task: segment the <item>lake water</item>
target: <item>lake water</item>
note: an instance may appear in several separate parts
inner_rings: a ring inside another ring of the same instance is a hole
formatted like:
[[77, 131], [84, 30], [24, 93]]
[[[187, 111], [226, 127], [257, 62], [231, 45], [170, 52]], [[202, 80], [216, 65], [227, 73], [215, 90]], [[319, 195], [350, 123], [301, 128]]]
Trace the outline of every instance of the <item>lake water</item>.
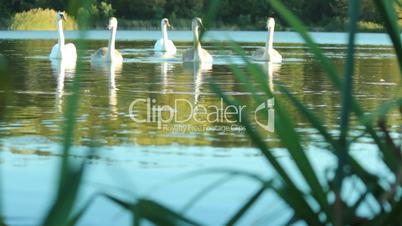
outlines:
[[[182, 31], [172, 32], [171, 36], [179, 50], [176, 57], [166, 60], [156, 56], [153, 51], [153, 40], [159, 38], [159, 32], [145, 32], [119, 31], [117, 45], [124, 57], [124, 66], [111, 68], [90, 65], [89, 55], [98, 48], [106, 45], [107, 32], [90, 31], [81, 75], [79, 107], [77, 111], [77, 126], [72, 157], [78, 160], [84, 159], [90, 145], [95, 142], [99, 148], [89, 162], [88, 172], [84, 180], [81, 204], [95, 192], [104, 191], [128, 197], [148, 196], [178, 210], [182, 210], [188, 201], [199, 191], [223, 176], [219, 174], [211, 174], [176, 180], [171, 179], [185, 173], [212, 168], [233, 168], [257, 173], [267, 178], [275, 174], [241, 129], [229, 121], [199, 122], [192, 118], [183, 123], [171, 122], [161, 125], [156, 122], [138, 123], [132, 120], [132, 116], [146, 118], [147, 104], [136, 105], [134, 111], [130, 111], [130, 105], [136, 100], [154, 100], [156, 105], [175, 106], [175, 100], [182, 100], [176, 110], [181, 116], [189, 114], [189, 108], [197, 106], [221, 106], [221, 101], [210, 88], [210, 82], [214, 81], [228, 95], [241, 99], [252, 109], [259, 106], [232, 73], [227, 64], [233, 64], [240, 69], [244, 68], [241, 58], [229, 49], [219, 49], [210, 43], [204, 45], [214, 56], [214, 65], [207, 69], [181, 63], [181, 53], [190, 45], [191, 33]], [[56, 36], [54, 32], [19, 32], [1, 31], [0, 36], [0, 51], [7, 59], [11, 69], [9, 75], [12, 92], [7, 103], [5, 118], [0, 121], [2, 186], [2, 198], [6, 220], [12, 225], [32, 225], [40, 221], [52, 198], [57, 177], [61, 136], [66, 99], [70, 95], [75, 72], [66, 65], [51, 61], [47, 58]], [[283, 64], [271, 66], [260, 65], [266, 73], [269, 86], [280, 96], [274, 86], [279, 83], [284, 84], [311, 109], [323, 119], [330, 130], [338, 129], [340, 102], [339, 93], [332, 85], [296, 34], [289, 32], [278, 32], [275, 37], [275, 47], [284, 57]], [[387, 99], [401, 94], [399, 72], [395, 55], [385, 34], [360, 34], [357, 49], [354, 83], [356, 99], [368, 110], [373, 110]], [[257, 183], [242, 179], [236, 179], [223, 185], [190, 208], [185, 209], [188, 216], [212, 226], [224, 223], [257, 188]], [[320, 175], [328, 167], [335, 164], [335, 159], [325, 152], [315, 130], [300, 116], [290, 104], [285, 104], [305, 142], [311, 159]], [[123, 210], [102, 198], [96, 201], [79, 225], [127, 225], [131, 217]], [[242, 221], [243, 225], [264, 225], [268, 222], [278, 223], [290, 214], [283, 203], [279, 202], [272, 194], [268, 194]], [[342, 73], [346, 54], [345, 33], [311, 33], [337, 67]], [[265, 39], [265, 32], [211, 32], [205, 39], [223, 41], [232, 38], [240, 43], [249, 56]], [[383, 172], [383, 166], [378, 164], [376, 152], [369, 140], [362, 138], [352, 148], [356, 156], [364, 156], [364, 165], [374, 172]], [[272, 131], [265, 131], [266, 140], [286, 167], [292, 172], [291, 161], [283, 151]], [[390, 114], [389, 121], [396, 134], [402, 122], [398, 114]], [[352, 121], [352, 133], [359, 134], [361, 128]], [[77, 37], [77, 32], [67, 32], [67, 38]]]

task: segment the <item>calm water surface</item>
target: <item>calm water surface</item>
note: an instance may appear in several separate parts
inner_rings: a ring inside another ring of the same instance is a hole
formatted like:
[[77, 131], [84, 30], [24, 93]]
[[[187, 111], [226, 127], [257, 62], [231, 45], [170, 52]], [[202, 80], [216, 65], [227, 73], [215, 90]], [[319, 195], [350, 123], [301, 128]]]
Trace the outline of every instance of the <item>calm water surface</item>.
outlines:
[[[191, 127], [186, 131], [176, 129], [177, 123], [168, 123], [162, 128], [156, 122], [136, 123], [130, 117], [129, 107], [133, 100], [152, 98], [159, 105], [173, 106], [177, 99], [184, 100], [179, 106], [181, 116], [188, 114], [190, 106], [220, 106], [220, 100], [209, 87], [212, 81], [220, 86], [224, 92], [245, 102], [251, 109], [259, 106], [232, 73], [227, 65], [234, 64], [243, 70], [243, 61], [229, 49], [218, 49], [207, 43], [204, 47], [210, 50], [215, 59], [214, 65], [207, 69], [181, 63], [181, 54], [189, 45], [189, 32], [176, 32], [171, 36], [177, 41], [178, 53], [176, 57], [166, 60], [154, 55], [152, 41], [160, 35], [156, 32], [121, 32], [117, 44], [125, 59], [122, 67], [106, 67], [90, 65], [89, 55], [98, 48], [105, 45], [106, 32], [91, 32], [89, 36], [88, 49], [81, 69], [80, 96], [75, 137], [75, 146], [71, 156], [78, 160], [83, 160], [92, 142], [100, 147], [91, 159], [83, 188], [82, 203], [96, 191], [106, 191], [128, 197], [148, 195], [178, 210], [183, 209], [194, 194], [223, 175], [216, 174], [169, 182], [172, 177], [196, 170], [218, 167], [242, 169], [269, 177], [273, 175], [271, 169], [241, 129], [231, 129], [233, 124], [226, 121], [203, 123], [191, 119], [184, 124]], [[2, 149], [0, 162], [3, 172], [3, 194], [5, 213], [8, 222], [17, 225], [33, 224], [39, 221], [53, 196], [63, 124], [63, 114], [67, 97], [71, 95], [72, 85], [76, 72], [67, 65], [49, 61], [47, 57], [53, 44], [54, 33], [42, 32], [0, 32], [0, 52], [9, 59], [12, 90], [6, 109], [6, 118], [0, 122], [0, 132]], [[280, 96], [274, 87], [279, 83], [284, 84], [300, 99], [324, 120], [329, 129], [337, 130], [340, 101], [339, 95], [316, 62], [294, 33], [278, 33], [276, 49], [283, 55], [285, 61], [280, 65], [259, 65], [265, 72], [270, 87]], [[400, 81], [395, 56], [386, 36], [381, 34], [366, 34], [359, 36], [354, 82], [356, 98], [369, 110], [373, 110], [387, 99], [401, 94]], [[185, 208], [189, 216], [212, 225], [223, 223], [258, 186], [252, 182], [236, 179], [222, 186], [191, 208]], [[324, 153], [316, 131], [285, 101], [286, 106], [310, 150], [309, 155], [319, 173], [334, 163], [334, 158]], [[124, 211], [103, 199], [98, 199], [83, 220], [80, 225], [126, 225], [130, 218]], [[279, 222], [289, 214], [284, 205], [268, 194], [249, 216], [244, 219], [243, 225], [263, 225], [267, 222]], [[318, 33], [313, 35], [340, 71], [342, 72], [346, 53], [345, 35], [340, 33]], [[225, 33], [213, 32], [208, 38], [221, 40], [233, 36], [243, 41], [243, 47], [249, 55], [259, 46], [263, 46], [264, 33]], [[369, 140], [361, 139], [353, 148], [357, 156], [365, 156], [365, 165], [374, 171], [381, 172], [382, 166], [377, 164], [375, 151]], [[292, 166], [272, 132], [265, 131], [266, 140], [291, 172]], [[389, 120], [393, 131], [397, 132], [402, 121], [396, 113], [391, 113]], [[140, 105], [133, 113], [139, 117], [146, 118], [146, 105]], [[361, 128], [353, 124], [353, 133], [359, 134]], [[269, 214], [263, 211], [270, 207]], [[70, 38], [77, 34], [70, 33]]]

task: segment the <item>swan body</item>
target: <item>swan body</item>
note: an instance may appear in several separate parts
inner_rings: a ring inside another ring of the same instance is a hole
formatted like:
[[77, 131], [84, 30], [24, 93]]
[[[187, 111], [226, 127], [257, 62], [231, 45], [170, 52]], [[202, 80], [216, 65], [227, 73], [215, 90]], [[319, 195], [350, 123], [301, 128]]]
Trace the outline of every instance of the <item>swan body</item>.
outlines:
[[183, 54], [183, 62], [193, 62], [208, 63], [212, 63], [213, 61], [213, 57], [206, 50], [201, 47], [201, 44], [199, 40], [199, 28], [203, 26], [200, 18], [194, 18], [192, 22], [193, 39], [194, 41], [193, 47], [190, 48], [186, 50]]
[[171, 26], [168, 19], [167, 18], [163, 18], [161, 22], [162, 36], [162, 38], [157, 41], [154, 46], [154, 51], [159, 52], [167, 52], [172, 54], [176, 53], [176, 49], [177, 50], [174, 44], [168, 37], [167, 28]]
[[262, 61], [276, 63], [281, 63], [282, 61], [282, 57], [280, 53], [273, 48], [273, 38], [274, 34], [275, 20], [272, 18], [268, 18], [267, 24], [268, 32], [268, 37], [266, 42], [266, 46], [264, 48], [260, 48], [255, 51], [252, 56], [253, 59], [257, 61]]
[[96, 64], [97, 63], [108, 63], [112, 62], [116, 64], [120, 64], [123, 62], [123, 58], [121, 53], [117, 50], [115, 48], [115, 41], [117, 29], [117, 19], [113, 17], [111, 19], [110, 17], [108, 29], [111, 31], [109, 40], [108, 47], [103, 47], [98, 49], [95, 53], [91, 55], [91, 62]]
[[65, 41], [63, 29], [62, 23], [63, 25], [63, 19], [65, 22], [65, 16], [63, 12], [58, 12], [57, 15], [57, 25], [59, 37], [58, 38], [58, 43], [54, 45], [49, 56], [49, 58], [54, 59], [62, 59], [70, 61], [76, 61], [77, 57], [77, 53], [75, 45], [71, 43], [65, 44]]

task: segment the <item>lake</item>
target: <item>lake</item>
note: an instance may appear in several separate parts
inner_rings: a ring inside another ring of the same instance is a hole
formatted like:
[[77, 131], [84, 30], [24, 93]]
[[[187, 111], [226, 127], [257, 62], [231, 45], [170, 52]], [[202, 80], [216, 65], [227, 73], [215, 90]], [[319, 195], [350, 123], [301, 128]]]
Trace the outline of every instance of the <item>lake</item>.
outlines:
[[[123, 54], [124, 62], [122, 67], [106, 67], [91, 65], [89, 59], [90, 54], [100, 47], [106, 46], [108, 33], [103, 31], [90, 31], [87, 35], [87, 46], [81, 70], [79, 107], [77, 111], [77, 125], [71, 157], [79, 161], [84, 159], [91, 146], [96, 145], [96, 151], [88, 161], [88, 171], [85, 176], [80, 203], [84, 203], [93, 193], [104, 191], [133, 199], [139, 196], [151, 197], [177, 210], [183, 210], [192, 218], [214, 226], [224, 223], [258, 187], [258, 183], [242, 178], [237, 178], [224, 184], [189, 208], [186, 204], [202, 189], [225, 175], [214, 173], [188, 177], [180, 176], [186, 173], [213, 168], [233, 168], [255, 173], [268, 178], [276, 175], [244, 132], [244, 128], [233, 122], [233, 118], [208, 121], [205, 115], [190, 117], [191, 110], [197, 106], [215, 106], [221, 111], [222, 103], [211, 88], [210, 83], [214, 82], [227, 94], [246, 103], [248, 108], [255, 109], [262, 103], [256, 103], [230, 69], [229, 64], [234, 65], [242, 70], [245, 66], [241, 58], [228, 47], [218, 48], [211, 43], [215, 40], [222, 43], [231, 39], [240, 42], [247, 54], [251, 55], [256, 48], [264, 45], [265, 32], [229, 32], [215, 31], [207, 34], [205, 46], [214, 56], [214, 65], [206, 68], [181, 63], [181, 53], [191, 45], [191, 32], [174, 31], [169, 35], [176, 43], [179, 51], [174, 58], [164, 59], [154, 54], [152, 46], [161, 33], [150, 31], [119, 31], [116, 46]], [[3, 207], [6, 220], [11, 225], [30, 225], [37, 224], [47, 209], [54, 195], [61, 149], [60, 144], [63, 131], [63, 114], [67, 98], [71, 92], [76, 71], [57, 62], [49, 61], [48, 56], [57, 36], [55, 32], [22, 32], [0, 31], [0, 51], [7, 59], [10, 66], [11, 92], [5, 109], [6, 115], [0, 122], [2, 190]], [[275, 37], [275, 48], [282, 54], [284, 61], [279, 65], [258, 64], [267, 76], [268, 84], [278, 96], [282, 96], [274, 86], [282, 83], [320, 117], [331, 131], [336, 131], [339, 125], [340, 96], [297, 34], [290, 32], [276, 32]], [[354, 85], [356, 99], [368, 110], [373, 110], [391, 97], [401, 95], [399, 69], [389, 40], [385, 34], [359, 34], [356, 55]], [[327, 153], [320, 137], [307, 121], [297, 113], [290, 103], [284, 102], [286, 108], [290, 113], [309, 151], [308, 155], [320, 174], [336, 163], [335, 158]], [[105, 199], [99, 198], [78, 225], [128, 225], [131, 218], [126, 212]], [[275, 225], [291, 214], [273, 194], [267, 194], [261, 202], [241, 221], [241, 225], [264, 225], [267, 221]], [[341, 73], [346, 55], [346, 33], [311, 33]], [[376, 173], [384, 173], [384, 166], [378, 164], [376, 148], [364, 136], [352, 146], [353, 154], [365, 160], [361, 163]], [[275, 126], [270, 125], [263, 133], [269, 146], [273, 148], [280, 161], [292, 172], [291, 161], [274, 135]], [[168, 112], [156, 116], [159, 120], [147, 120], [147, 112], [153, 112], [152, 106], [167, 106], [175, 109], [174, 113]], [[395, 135], [401, 130], [402, 119], [392, 112], [388, 120]], [[362, 128], [352, 121], [352, 134], [360, 135]], [[67, 38], [73, 39], [78, 37], [78, 32], [67, 32]], [[179, 116], [179, 120], [169, 120], [169, 113]], [[276, 113], [273, 102], [271, 112]], [[0, 96], [6, 92], [0, 89]], [[146, 120], [140, 123], [134, 119]]]

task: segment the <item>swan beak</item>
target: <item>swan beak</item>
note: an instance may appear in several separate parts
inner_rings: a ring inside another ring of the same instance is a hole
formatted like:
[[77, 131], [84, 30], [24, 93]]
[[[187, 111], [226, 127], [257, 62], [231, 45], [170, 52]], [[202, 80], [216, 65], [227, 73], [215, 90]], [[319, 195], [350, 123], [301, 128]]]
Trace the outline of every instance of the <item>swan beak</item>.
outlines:
[[61, 15], [61, 19], [66, 22], [66, 18], [65, 17], [62, 13]]
[[169, 26], [169, 28], [172, 27], [170, 23], [169, 24], [169, 20], [166, 24], [168, 28]]

